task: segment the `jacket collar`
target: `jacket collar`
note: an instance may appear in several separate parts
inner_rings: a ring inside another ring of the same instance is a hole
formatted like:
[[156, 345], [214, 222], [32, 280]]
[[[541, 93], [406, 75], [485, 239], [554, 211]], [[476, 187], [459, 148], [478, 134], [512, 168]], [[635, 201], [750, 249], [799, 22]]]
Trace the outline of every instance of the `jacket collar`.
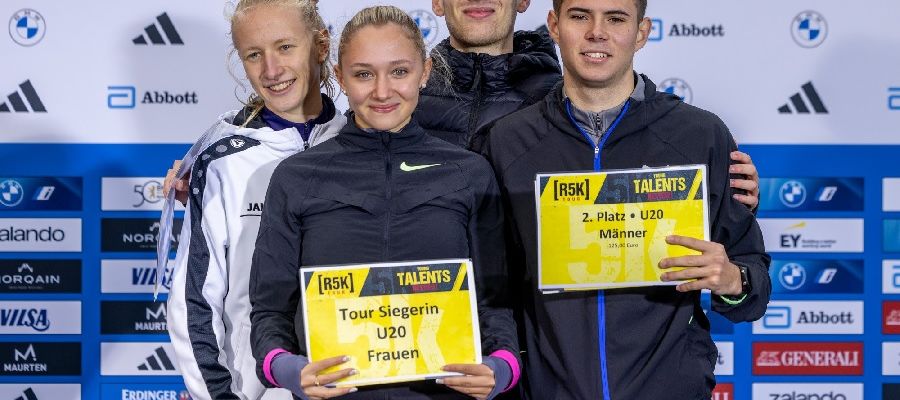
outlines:
[[385, 150], [392, 151], [420, 143], [426, 137], [426, 133], [416, 121], [414, 114], [409, 123], [398, 132], [393, 132], [361, 129], [356, 125], [354, 112], [347, 112], [347, 122], [341, 130], [337, 139], [368, 150]]
[[[607, 146], [630, 134], [643, 129], [664, 116], [677, 106], [682, 103], [681, 99], [672, 94], [657, 91], [657, 87], [646, 75], [638, 74], [638, 79], [643, 79], [644, 85], [644, 99], [630, 98], [631, 104], [621, 123], [613, 134], [608, 140]], [[545, 98], [540, 108], [546, 119], [560, 131], [566, 134], [574, 136], [583, 141], [587, 141], [578, 129], [572, 125], [567, 113], [562, 81], [560, 81]]]
[[[323, 104], [323, 109], [319, 116], [312, 120], [315, 125], [323, 124], [334, 119], [336, 112], [336, 108], [332, 100], [326, 94], [322, 93], [321, 95]], [[231, 123], [236, 126], [241, 126], [252, 114], [254, 107], [245, 106], [235, 115]], [[246, 125], [245, 128], [258, 129], [268, 127], [262, 116], [262, 112], [258, 112]]]
[[[452, 47], [449, 38], [438, 44], [433, 51], [439, 54], [447, 64], [451, 85], [456, 92], [466, 92], [473, 91], [480, 85], [488, 91], [506, 91], [517, 86], [518, 82], [534, 76], [549, 73], [560, 74], [560, 68], [553, 43], [546, 32], [538, 31], [519, 31], [514, 33], [514, 52], [494, 56], [482, 53], [472, 53], [462, 52]], [[433, 74], [429, 85], [435, 84], [440, 85], [438, 74]]]

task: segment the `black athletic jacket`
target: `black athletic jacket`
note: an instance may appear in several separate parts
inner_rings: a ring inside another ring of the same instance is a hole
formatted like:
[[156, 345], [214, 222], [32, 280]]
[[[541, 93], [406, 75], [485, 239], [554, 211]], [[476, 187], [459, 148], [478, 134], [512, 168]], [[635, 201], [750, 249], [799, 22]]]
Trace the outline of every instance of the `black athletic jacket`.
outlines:
[[715, 383], [713, 372], [718, 353], [709, 333], [709, 323], [700, 306], [700, 292], [680, 293], [670, 286], [542, 295], [537, 290], [537, 251], [534, 188], [536, 172], [593, 171], [596, 161], [603, 170], [691, 164], [707, 164], [712, 240], [723, 244], [733, 263], [749, 267], [753, 291], [741, 304], [732, 307], [713, 295], [713, 309], [733, 321], [752, 321], [763, 316], [770, 295], [769, 262], [758, 225], [749, 209], [732, 198], [729, 183], [729, 152], [737, 147], [725, 125], [716, 115], [684, 103], [675, 96], [656, 91], [656, 86], [641, 74], [646, 83], [645, 101], [632, 101], [625, 116], [595, 157], [595, 145], [572, 124], [559, 84], [543, 101], [499, 120], [490, 131], [486, 152], [497, 174], [511, 226], [510, 260], [524, 253], [524, 271], [511, 264], [511, 273], [524, 275], [524, 294], [525, 368], [524, 377], [526, 396], [534, 400], [658, 399], [709, 399]]
[[472, 135], [494, 120], [541, 100], [560, 78], [560, 68], [553, 43], [546, 32], [519, 31], [514, 34], [514, 48], [512, 53], [495, 56], [479, 53], [460, 52], [452, 47], [448, 38], [436, 46], [433, 51], [439, 54], [446, 62], [451, 75], [449, 88], [438, 68], [432, 74], [426, 87], [422, 90], [416, 113], [421, 126], [433, 135], [462, 147], [469, 147]]
[[[282, 161], [275, 170], [270, 181], [253, 259], [250, 288], [253, 353], [261, 381], [269, 383], [264, 377], [263, 364], [268, 353], [280, 348], [295, 354], [306, 355], [302, 307], [298, 307], [300, 294], [298, 271], [303, 266], [456, 258], [471, 258], [474, 264], [483, 354], [505, 349], [518, 357], [515, 324], [506, 300], [506, 270], [503, 229], [503, 215], [499, 191], [491, 167], [483, 157], [428, 135], [414, 120], [399, 132], [367, 132], [358, 128], [351, 113], [347, 124], [335, 138]], [[415, 394], [419, 392], [453, 392], [442, 385], [420, 383], [394, 389], [407, 392], [396, 394], [404, 398], [433, 398]], [[353, 398], [379, 388], [362, 388]], [[408, 167], [439, 164], [414, 170]]]

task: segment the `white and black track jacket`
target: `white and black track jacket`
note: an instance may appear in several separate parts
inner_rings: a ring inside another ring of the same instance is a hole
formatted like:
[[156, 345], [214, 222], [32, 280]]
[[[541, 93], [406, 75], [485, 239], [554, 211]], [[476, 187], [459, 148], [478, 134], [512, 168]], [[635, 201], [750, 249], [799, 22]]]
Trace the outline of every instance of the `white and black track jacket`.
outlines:
[[[276, 131], [266, 126], [259, 117], [240, 127], [249, 112], [245, 110], [225, 113], [212, 129], [220, 131], [196, 157], [191, 168], [189, 203], [185, 212], [168, 304], [168, 329], [186, 385], [194, 400], [226, 399], [257, 400], [264, 394], [265, 388], [255, 373], [256, 363], [250, 351], [250, 304], [248, 295], [251, 262], [268, 184], [274, 169], [285, 158], [334, 137], [347, 119], [337, 112], [328, 122], [314, 127], [306, 144], [295, 128]], [[268, 391], [266, 399], [291, 399], [289, 391]]]

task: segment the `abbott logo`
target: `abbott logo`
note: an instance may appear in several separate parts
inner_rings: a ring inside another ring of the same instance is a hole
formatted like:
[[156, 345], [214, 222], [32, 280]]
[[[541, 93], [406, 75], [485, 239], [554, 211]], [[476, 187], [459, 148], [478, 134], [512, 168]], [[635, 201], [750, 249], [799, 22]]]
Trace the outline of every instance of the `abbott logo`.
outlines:
[[[7, 96], [8, 101], [0, 104], [0, 112], [48, 112], [47, 111], [29, 79], [19, 85], [19, 91], [14, 91]], [[29, 111], [29, 105], [31, 110]]]
[[861, 301], [771, 301], [765, 315], [761, 321], [753, 322], [753, 334], [863, 334], [863, 305]]
[[107, 105], [109, 109], [131, 109], [135, 108], [136, 102], [136, 88], [133, 86], [108, 86], [107, 88], [108, 92]]
[[[164, 12], [156, 17], [156, 21], [145, 27], [144, 33], [137, 36], [132, 40], [135, 45], [148, 45], [148, 42], [154, 45], [167, 45], [165, 38], [170, 45], [183, 45], [184, 43], [167, 13]], [[159, 28], [162, 28], [161, 33]]]

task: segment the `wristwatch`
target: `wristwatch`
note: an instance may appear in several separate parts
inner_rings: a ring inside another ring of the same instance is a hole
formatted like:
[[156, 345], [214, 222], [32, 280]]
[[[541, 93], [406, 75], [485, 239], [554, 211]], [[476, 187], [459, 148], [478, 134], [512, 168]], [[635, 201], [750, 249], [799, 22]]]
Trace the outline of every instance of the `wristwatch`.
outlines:
[[740, 272], [741, 286], [742, 290], [740, 295], [748, 295], [752, 290], [751, 282], [750, 281], [748, 267], [739, 265], [738, 267]]

